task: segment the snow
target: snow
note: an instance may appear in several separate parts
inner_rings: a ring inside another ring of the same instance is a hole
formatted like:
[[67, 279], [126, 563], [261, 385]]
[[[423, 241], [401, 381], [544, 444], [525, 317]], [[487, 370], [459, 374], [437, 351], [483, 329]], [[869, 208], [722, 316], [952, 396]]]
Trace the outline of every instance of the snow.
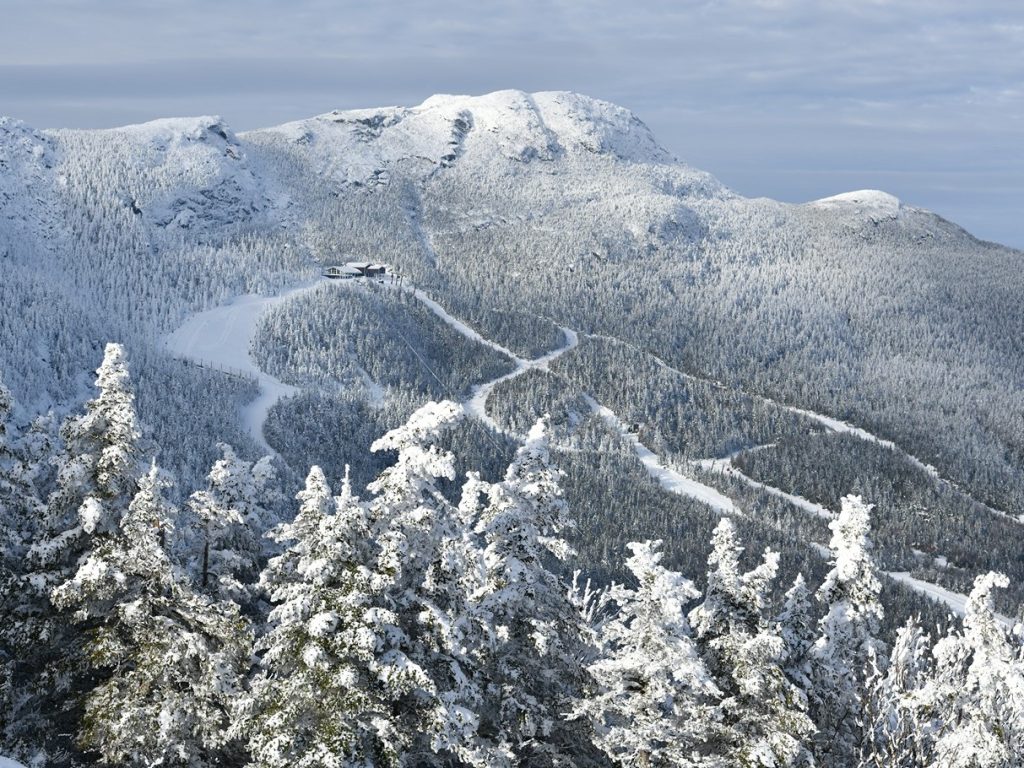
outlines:
[[531, 370], [548, 370], [553, 361], [578, 346], [579, 338], [575, 331], [566, 327], [560, 327], [566, 342], [560, 347], [532, 360], [520, 357], [504, 346], [485, 337], [462, 321], [454, 317], [440, 304], [420, 289], [416, 289], [413, 295], [441, 320], [454, 330], [468, 339], [487, 346], [512, 359], [516, 366], [514, 370], [497, 378], [474, 387], [468, 400], [462, 404], [466, 413], [483, 422], [496, 432], [505, 433], [504, 429], [486, 413], [486, 402], [489, 395], [498, 384], [516, 378]]
[[838, 433], [849, 434], [860, 439], [903, 454], [910, 462], [936, 479], [940, 479], [940, 475], [935, 467], [922, 461], [916, 457], [901, 450], [894, 442], [879, 437], [863, 429], [843, 421], [808, 410], [791, 406], [781, 406], [789, 411], [816, 421], [830, 431]]
[[753, 488], [760, 490], [784, 500], [801, 510], [826, 520], [831, 520], [835, 517], [832, 512], [825, 507], [800, 496], [788, 493], [779, 489], [754, 480], [733, 465], [731, 457], [721, 459], [709, 459], [692, 462], [692, 464], [706, 470], [719, 473], [737, 479]]
[[228, 372], [248, 376], [255, 380], [261, 390], [257, 398], [243, 408], [241, 418], [246, 429], [261, 448], [270, 453], [275, 453], [263, 437], [263, 427], [270, 409], [282, 398], [298, 393], [298, 389], [262, 371], [251, 357], [250, 348], [259, 318], [269, 308], [311, 290], [323, 281], [315, 280], [290, 289], [275, 296], [265, 296], [250, 294], [237, 297], [230, 302], [192, 316], [163, 340], [164, 347], [171, 353], [199, 364], [212, 365]]
[[656, 480], [663, 489], [672, 493], [689, 497], [708, 505], [721, 514], [732, 515], [741, 513], [732, 500], [715, 489], [685, 476], [678, 472], [665, 466], [656, 455], [640, 442], [639, 438], [631, 432], [627, 428], [613, 411], [599, 403], [588, 395], [584, 395], [594, 412], [633, 445], [634, 451], [652, 478]]
[[22, 764], [17, 762], [12, 759], [6, 757], [0, 756], [0, 768], [26, 768]]
[[509, 349], [480, 335], [477, 331], [473, 329], [460, 320], [451, 315], [437, 302], [419, 289], [415, 289], [414, 296], [444, 322], [456, 331], [468, 339], [487, 346], [518, 362], [524, 362]]
[[[957, 484], [941, 476], [937, 468], [906, 451], [894, 442], [880, 437], [866, 430], [839, 419], [807, 409], [784, 404], [767, 396], [745, 393], [750, 397], [758, 399], [765, 404], [785, 410], [817, 422], [831, 432], [846, 434], [900, 454], [912, 464], [925, 472], [943, 485], [970, 496]], [[653, 359], [659, 366], [688, 380], [710, 385], [720, 389], [724, 388], [722, 382], [688, 373], [675, 368], [659, 357], [652, 355]], [[990, 506], [971, 497], [973, 501], [993, 515], [1024, 523], [1024, 514], [1016, 516]], [[747, 451], [739, 451], [725, 458], [730, 459]], [[703, 466], [710, 462], [719, 460], [702, 460], [698, 463]], [[771, 446], [760, 446], [752, 450], [760, 450]], [[619, 341], [612, 337], [604, 337]]]
[[492, 391], [498, 384], [515, 378], [531, 370], [548, 370], [551, 363], [559, 357], [577, 346], [579, 341], [577, 332], [565, 327], [560, 327], [566, 341], [562, 346], [536, 359], [528, 360], [513, 356], [516, 363], [516, 369], [491, 381], [475, 386], [469, 399], [463, 404], [467, 413], [482, 421], [495, 430], [501, 432], [505, 431], [486, 413], [486, 401]]
[[[967, 596], [949, 590], [934, 584], [914, 578], [907, 572], [887, 572], [888, 576], [894, 580], [900, 582], [937, 602], [943, 603], [960, 616], [964, 616], [966, 611]], [[1015, 622], [1010, 618], [996, 613], [996, 618], [1006, 629], [1013, 629]]]
[[895, 216], [902, 207], [901, 201], [896, 197], [883, 191], [867, 189], [848, 192], [813, 201], [810, 205], [822, 207], [856, 206], [863, 209]]

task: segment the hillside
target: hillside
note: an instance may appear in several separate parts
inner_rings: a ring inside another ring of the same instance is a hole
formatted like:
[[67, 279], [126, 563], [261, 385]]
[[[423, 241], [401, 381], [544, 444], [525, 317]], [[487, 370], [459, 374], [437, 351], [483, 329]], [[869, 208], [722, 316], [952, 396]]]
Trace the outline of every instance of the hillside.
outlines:
[[[0, 300], [10, 311], [0, 317], [0, 372], [28, 415], [80, 398], [105, 340], [124, 341], [138, 367], [139, 409], [184, 484], [201, 477], [223, 439], [255, 459], [263, 437], [295, 474], [313, 462], [369, 480], [381, 467], [360, 457], [373, 439], [429, 398], [465, 399], [486, 385], [485, 419], [469, 422], [452, 437], [490, 468], [505, 466], [515, 441], [537, 414], [551, 411], [576, 508], [587, 510], [577, 544], [594, 573], [614, 571], [623, 541], [650, 534], [674, 542], [673, 563], [699, 560], [719, 512], [706, 501], [724, 493], [741, 512], [744, 538], [783, 550], [785, 572], [822, 570], [813, 544], [826, 544], [827, 528], [813, 509], [833, 509], [844, 494], [859, 491], [875, 504], [882, 565], [966, 592], [975, 574], [993, 566], [1024, 578], [1015, 550], [1024, 498], [1024, 253], [974, 239], [952, 223], [882, 192], [861, 190], [799, 205], [743, 197], [671, 156], [630, 111], [574, 94], [504, 91], [480, 97], [434, 96], [421, 105], [329, 113], [278, 127], [238, 134], [217, 117], [165, 120], [106, 131], [42, 131], [0, 120]], [[456, 337], [411, 294], [365, 287], [343, 299], [335, 292], [307, 292], [268, 311], [252, 339], [259, 366], [300, 393], [271, 407], [262, 436], [236, 415], [255, 395], [251, 382], [173, 360], [161, 342], [190, 316], [250, 293], [272, 294], [317, 276], [322, 264], [362, 258], [387, 263], [453, 318], [516, 358], [491, 358], [481, 343]], [[664, 468], [708, 490], [696, 495], [671, 493], [649, 473], [622, 426]], [[547, 365], [526, 365], [565, 345], [564, 327], [580, 342]], [[1022, 595], [1016, 586], [1003, 608], [1012, 614]], [[628, 509], [625, 527], [608, 516], [620, 505]]]

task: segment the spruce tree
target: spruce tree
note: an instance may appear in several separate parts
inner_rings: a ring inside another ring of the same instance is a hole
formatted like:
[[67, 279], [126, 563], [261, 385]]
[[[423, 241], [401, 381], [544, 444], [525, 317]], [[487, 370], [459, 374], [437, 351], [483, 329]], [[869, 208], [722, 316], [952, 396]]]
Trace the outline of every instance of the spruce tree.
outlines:
[[266, 499], [276, 493], [276, 478], [272, 465], [262, 460], [255, 465], [240, 459], [229, 444], [219, 443], [222, 457], [215, 462], [208, 475], [208, 487], [191, 495], [188, 507], [193, 522], [183, 536], [183, 545], [195, 576], [202, 589], [217, 598], [233, 600], [251, 612], [255, 611], [257, 595], [254, 585], [269, 553], [264, 535], [276, 522], [274, 514], [268, 509]]
[[707, 671], [693, 641], [685, 610], [686, 605], [701, 595], [689, 580], [661, 565], [661, 541], [628, 544], [631, 554], [625, 563], [637, 583], [633, 589], [617, 584], [609, 588], [600, 599], [606, 617], [595, 630], [599, 657], [587, 668], [595, 683], [594, 691], [579, 700], [574, 713], [592, 723], [595, 744], [617, 765], [683, 768], [703, 764], [701, 754], [706, 751], [714, 716], [714, 702], [722, 695]]
[[402, 633], [402, 649], [414, 669], [424, 671], [427, 679], [404, 699], [399, 710], [405, 732], [418, 734], [407, 758], [412, 763], [455, 758], [474, 765], [501, 764], [503, 749], [478, 733], [482, 692], [473, 671], [474, 628], [467, 599], [477, 581], [475, 567], [463, 555], [464, 536], [458, 512], [436, 486], [439, 478], [454, 479], [454, 456], [436, 445], [444, 429], [462, 416], [462, 408], [448, 401], [427, 404], [412, 414], [406, 423], [372, 443], [371, 451], [397, 451], [397, 460], [367, 487], [374, 496], [370, 503], [372, 531], [379, 544], [378, 569], [392, 580], [386, 594]]
[[551, 463], [545, 420], [540, 420], [532, 427], [523, 446], [518, 450], [501, 483], [488, 489], [488, 502], [482, 509], [476, 527], [484, 543], [483, 560], [484, 578], [473, 604], [474, 617], [485, 632], [481, 660], [487, 703], [480, 731], [512, 751], [519, 764], [548, 765], [582, 764], [585, 758], [580, 746], [590, 741], [581, 720], [569, 721], [566, 716], [588, 683], [582, 665], [584, 642], [579, 614], [569, 599], [569, 587], [556, 572], [572, 551], [563, 537], [573, 526], [560, 484], [561, 473]]
[[81, 749], [96, 753], [104, 764], [122, 766], [176, 766], [200, 768], [224, 763], [231, 713], [251, 654], [251, 631], [233, 603], [215, 602], [196, 593], [176, 570], [166, 551], [166, 539], [177, 511], [162, 497], [167, 484], [156, 465], [139, 481], [139, 489], [115, 531], [97, 540], [73, 577], [53, 591], [53, 602], [89, 627], [86, 655], [89, 672], [98, 684], [86, 692], [79, 738]]
[[933, 674], [929, 639], [913, 616], [898, 631], [884, 672], [876, 667], [867, 682], [867, 698], [864, 704], [865, 734], [860, 765], [866, 768], [916, 767], [933, 765], [935, 724], [925, 703], [925, 688], [930, 684]]
[[934, 647], [935, 675], [922, 697], [926, 713], [938, 718], [941, 726], [934, 745], [934, 764], [950, 768], [1007, 768], [1020, 765], [1024, 749], [1024, 659], [1019, 638], [1012, 642], [997, 618], [992, 592], [996, 588], [1008, 586], [1008, 579], [1003, 574], [990, 573], [978, 576], [967, 602], [962, 632], [954, 632], [938, 641]]
[[817, 630], [813, 612], [813, 597], [802, 574], [798, 573], [791, 588], [786, 592], [783, 609], [775, 620], [779, 634], [784, 644], [784, 670], [787, 676], [806, 697], [811, 687], [808, 654], [816, 638]]
[[38, 732], [49, 724], [45, 712], [40, 711], [29, 685], [34, 671], [25, 662], [32, 657], [34, 647], [39, 643], [37, 615], [38, 609], [30, 585], [26, 582], [28, 549], [35, 534], [35, 528], [43, 508], [35, 483], [37, 455], [26, 443], [28, 436], [14, 421], [14, 401], [7, 389], [0, 383], [0, 618], [0, 752], [29, 759], [40, 758], [34, 743]]
[[742, 573], [739, 562], [742, 549], [737, 540], [733, 523], [724, 517], [715, 529], [709, 560], [708, 586], [704, 601], [691, 611], [690, 618], [703, 661], [722, 694], [716, 705], [716, 713], [709, 754], [725, 759], [727, 765], [775, 767], [808, 765], [811, 761], [806, 742], [814, 726], [806, 714], [803, 694], [787, 678], [782, 668], [785, 652], [785, 645], [774, 624], [766, 620], [764, 613], [778, 566], [778, 554], [766, 550], [762, 563], [750, 572]]
[[403, 699], [430, 685], [428, 677], [399, 650], [403, 637], [394, 614], [383, 605], [383, 592], [389, 581], [375, 572], [376, 547], [370, 535], [368, 510], [352, 493], [347, 476], [340, 496], [334, 499], [321, 469], [313, 466], [298, 497], [301, 506], [293, 522], [279, 525], [270, 535], [286, 549], [270, 561], [260, 580], [274, 604], [269, 616], [269, 632], [260, 640], [261, 666], [236, 730], [247, 735], [253, 767], [268, 768], [335, 766], [399, 766], [414, 736], [397, 715]]
[[856, 764], [860, 752], [863, 733], [862, 703], [866, 700], [866, 679], [870, 669], [883, 664], [884, 644], [877, 638], [883, 611], [879, 598], [881, 587], [877, 568], [870, 554], [870, 507], [858, 496], [846, 496], [842, 501], [840, 514], [829, 524], [833, 534], [830, 544], [833, 566], [816, 594], [827, 611], [819, 622], [819, 635], [810, 651], [812, 688], [811, 711], [819, 730], [815, 743], [817, 757], [822, 764], [841, 766]]
[[122, 345], [108, 344], [96, 377], [97, 396], [86, 403], [83, 414], [67, 418], [60, 430], [62, 446], [55, 459], [54, 490], [48, 495], [26, 557], [27, 574], [21, 584], [25, 587], [25, 625], [32, 641], [24, 648], [21, 663], [29, 679], [22, 683], [22, 692], [31, 702], [30, 706], [46, 724], [39, 729], [45, 752], [56, 756], [74, 748], [69, 738], [80, 718], [82, 697], [92, 682], [85, 650], [88, 623], [75, 623], [51, 603], [51, 591], [76, 575], [80, 565], [99, 541], [117, 533], [121, 518], [134, 494], [140, 469], [139, 427], [134, 405], [134, 395]]

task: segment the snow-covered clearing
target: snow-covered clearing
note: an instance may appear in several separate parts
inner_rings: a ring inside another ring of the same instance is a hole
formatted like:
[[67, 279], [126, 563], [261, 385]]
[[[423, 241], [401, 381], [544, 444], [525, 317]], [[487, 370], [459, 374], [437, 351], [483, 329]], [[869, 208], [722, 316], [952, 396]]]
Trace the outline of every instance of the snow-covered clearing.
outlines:
[[257, 398], [243, 408], [241, 414], [242, 423], [263, 451], [277, 455], [263, 437], [263, 427], [270, 409], [281, 398], [293, 395], [298, 391], [296, 387], [285, 383], [261, 370], [250, 355], [250, 346], [260, 317], [267, 309], [313, 289], [323, 281], [317, 279], [292, 288], [275, 296], [265, 296], [250, 294], [237, 297], [227, 303], [191, 316], [176, 330], [164, 337], [163, 345], [171, 354], [203, 364], [211, 364], [222, 369], [238, 371], [255, 379], [261, 391]]
[[743, 514], [732, 500], [715, 489], [685, 476], [663, 464], [655, 453], [640, 442], [638, 436], [631, 432], [613, 411], [599, 403], [588, 395], [583, 395], [594, 412], [633, 445], [633, 449], [650, 476], [654, 479], [667, 491], [692, 498], [706, 504], [722, 514], [731, 515]]
[[[965, 616], [967, 596], [946, 589], [940, 586], [914, 578], [907, 572], [886, 572], [888, 577], [905, 585], [937, 602], [943, 603], [959, 616]], [[996, 619], [1008, 629], [1013, 629], [1016, 622], [1008, 617], [996, 613]]]
[[25, 768], [23, 765], [17, 762], [12, 759], [6, 757], [0, 756], [0, 768]]

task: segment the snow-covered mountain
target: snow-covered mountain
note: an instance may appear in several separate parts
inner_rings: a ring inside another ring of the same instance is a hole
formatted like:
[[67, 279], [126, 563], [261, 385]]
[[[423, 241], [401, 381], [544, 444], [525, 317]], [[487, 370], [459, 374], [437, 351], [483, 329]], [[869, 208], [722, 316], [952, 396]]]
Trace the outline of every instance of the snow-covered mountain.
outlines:
[[[189, 316], [250, 292], [272, 293], [318, 276], [321, 265], [355, 259], [384, 262], [487, 341], [516, 355], [522, 375], [490, 386], [485, 415], [513, 433], [536, 410], [560, 408], [566, 425], [582, 423], [588, 396], [613, 409], [668, 469], [759, 448], [733, 463], [781, 492], [833, 508], [841, 491], [859, 490], [871, 473], [841, 472], [826, 483], [806, 468], [823, 455], [842, 468], [876, 462], [889, 446], [934, 471], [913, 494], [892, 477], [886, 512], [896, 522], [899, 503], [940, 504], [927, 493], [944, 493], [942, 507], [969, 529], [963, 540], [983, 540], [976, 504], [1017, 516], [1024, 511], [1024, 254], [975, 239], [951, 222], [880, 191], [861, 190], [798, 205], [744, 197], [667, 153], [637, 116], [623, 108], [572, 93], [503, 91], [483, 96], [434, 96], [418, 106], [341, 111], [237, 135], [217, 116], [167, 120], [103, 131], [35, 130], [11, 119], [0, 120], [0, 298], [7, 311], [0, 316], [0, 373], [29, 413], [80, 395], [106, 339], [124, 340], [140, 360], [140, 405], [179, 470], [198, 473], [210, 457], [191, 458], [191, 446], [227, 439], [255, 452], [231, 410], [254, 395], [245, 381], [173, 366], [159, 340]], [[253, 337], [261, 363], [304, 395], [269, 411], [270, 432], [296, 417], [306, 438], [274, 448], [304, 464], [337, 437], [324, 437], [331, 417], [341, 432], [356, 429], [353, 381], [367, 386], [370, 418], [378, 418], [382, 390], [403, 398], [459, 394], [484, 383], [471, 345], [439, 344], [437, 319], [366, 296], [339, 309], [334, 295], [313, 293], [275, 315]], [[935, 550], [939, 515], [901, 535], [891, 569], [912, 571], [909, 552]], [[526, 364], [564, 346], [561, 327], [580, 335], [580, 344], [547, 368]], [[851, 439], [855, 432], [820, 428], [840, 419], [879, 437], [875, 442]], [[165, 399], [174, 398], [173, 415], [190, 414], [187, 429], [166, 412]], [[736, 474], [701, 480], [730, 489]], [[431, 378], [421, 368], [424, 355], [442, 375]], [[368, 324], [378, 324], [374, 344], [366, 343]], [[806, 409], [834, 421], [806, 421]], [[340, 397], [347, 405], [301, 397]]]
[[[1024, 253], [977, 240], [953, 223], [879, 190], [859, 190], [797, 205], [744, 197], [670, 155], [630, 111], [576, 94], [504, 91], [484, 96], [435, 96], [420, 105], [337, 112], [237, 135], [219, 117], [172, 119], [104, 131], [43, 131], [0, 118], [0, 383], [0, 477], [0, 602], [15, 620], [0, 622], [0, 745], [32, 766], [73, 749], [69, 734], [113, 763], [192, 755], [203, 764], [242, 764], [245, 740], [257, 765], [294, 764], [286, 749], [333, 749], [427, 765], [439, 749], [474, 765], [605, 764], [599, 750], [619, 761], [742, 763], [853, 765], [873, 738], [873, 765], [894, 762], [978, 742], [1012, 766], [1021, 735], [1002, 726], [1020, 713], [1020, 643], [1006, 635], [1024, 605]], [[325, 264], [384, 262], [388, 278], [320, 279]], [[570, 590], [563, 576], [574, 570], [614, 588], [600, 595]], [[886, 655], [879, 639], [895, 640], [889, 676], [864, 678]], [[50, 702], [84, 692], [87, 718]], [[336, 728], [341, 709], [361, 735], [353, 742]], [[926, 631], [944, 637], [929, 657]]]

